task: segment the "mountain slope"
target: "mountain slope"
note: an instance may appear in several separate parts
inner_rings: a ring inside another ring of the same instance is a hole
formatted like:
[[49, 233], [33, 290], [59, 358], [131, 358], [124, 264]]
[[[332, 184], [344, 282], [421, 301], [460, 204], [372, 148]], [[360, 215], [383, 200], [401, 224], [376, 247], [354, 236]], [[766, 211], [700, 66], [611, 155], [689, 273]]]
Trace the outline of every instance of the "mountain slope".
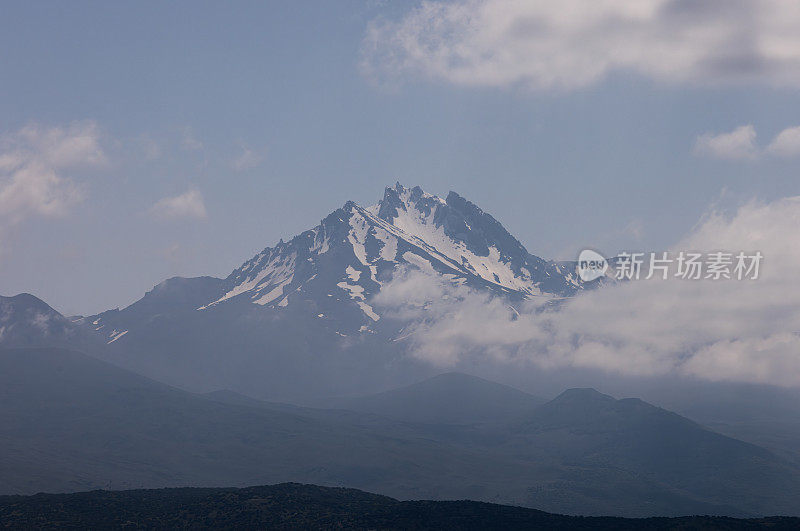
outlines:
[[458, 477], [468, 476], [499, 498], [514, 499], [514, 492], [501, 479], [513, 469], [507, 463], [416, 437], [397, 437], [385, 432], [372, 432], [357, 426], [276, 410], [224, 404], [160, 384], [73, 351], [58, 349], [0, 349], [0, 423], [4, 427], [0, 436], [0, 493], [19, 493], [71, 491], [93, 489], [227, 484], [232, 485], [294, 481], [351, 485], [398, 496], [459, 497], [474, 495], [477, 487], [460, 485]]
[[218, 295], [224, 283], [222, 279], [211, 277], [199, 277], [191, 278], [173, 277], [162, 282], [149, 291], [139, 300], [122, 310], [114, 309], [85, 319], [84, 322], [89, 326], [108, 344], [123, 340], [130, 331], [148, 330], [158, 326], [160, 319], [174, 321], [175, 317], [196, 311], [198, 306]]
[[93, 334], [88, 331], [82, 325], [84, 319], [78, 318], [71, 320], [62, 315], [40, 299], [30, 294], [25, 293], [10, 297], [0, 296], [0, 347], [63, 346], [85, 347], [96, 342]]
[[339, 405], [344, 408], [371, 413], [410, 422], [424, 423], [459, 424], [486, 422], [495, 422], [520, 416], [533, 410], [537, 406], [542, 404], [544, 400], [513, 388], [470, 375], [452, 372], [439, 375], [415, 384], [377, 394], [342, 401]]
[[[0, 493], [176, 486], [244, 485], [292, 481], [351, 486], [401, 498], [474, 499], [526, 505], [551, 511], [585, 514], [651, 515], [708, 514], [745, 515], [795, 513], [800, 484], [797, 468], [754, 446], [713, 434], [678, 416], [674, 422], [643, 422], [637, 408], [621, 407], [618, 421], [593, 424], [591, 418], [567, 415], [560, 425], [551, 419], [560, 402], [545, 404], [521, 420], [484, 424], [469, 429], [495, 430], [491, 436], [463, 441], [451, 434], [436, 435], [437, 425], [393, 421], [362, 414], [274, 405], [222, 403], [160, 384], [73, 351], [58, 349], [0, 349]], [[563, 411], [592, 411], [592, 404], [580, 402]], [[689, 463], [669, 473], [668, 465], [682, 459]], [[681, 438], [676, 450], [658, 441]], [[699, 448], [696, 457], [685, 453], [690, 447]]]
[[[560, 462], [574, 472], [576, 480], [584, 483], [574, 485], [575, 492], [594, 495], [583, 474], [595, 475], [600, 472], [607, 475], [607, 482], [604, 488], [624, 490], [631, 487], [622, 474], [632, 472], [661, 485], [669, 485], [676, 492], [698, 499], [718, 503], [722, 500], [747, 512], [760, 512], [766, 504], [779, 513], [796, 512], [794, 500], [800, 496], [797, 482], [798, 468], [764, 449], [714, 432], [686, 418], [636, 399], [615, 399], [591, 389], [571, 389], [536, 409], [527, 419], [511, 428], [500, 447], [510, 455], [527, 460], [542, 460]], [[789, 495], [777, 499], [776, 492]]]

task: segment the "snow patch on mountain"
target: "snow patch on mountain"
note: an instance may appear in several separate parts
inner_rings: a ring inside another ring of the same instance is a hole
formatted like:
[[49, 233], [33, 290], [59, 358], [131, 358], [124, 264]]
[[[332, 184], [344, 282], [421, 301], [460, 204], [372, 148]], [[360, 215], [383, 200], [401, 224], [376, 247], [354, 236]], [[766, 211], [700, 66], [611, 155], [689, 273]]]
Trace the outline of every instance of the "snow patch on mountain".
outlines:
[[344, 290], [348, 292], [351, 299], [357, 299], [364, 300], [364, 288], [359, 285], [353, 285], [346, 282], [338, 282], [337, 286]]
[[380, 317], [374, 310], [370, 305], [362, 301], [358, 301], [357, 304], [361, 309], [368, 317], [374, 321], [379, 321]]
[[120, 331], [114, 329], [110, 335], [109, 336], [110, 340], [106, 342], [109, 344], [116, 342], [119, 339], [126, 335], [128, 332], [128, 330]]
[[283, 295], [284, 287], [288, 285], [291, 281], [292, 277], [291, 277], [281, 282], [274, 288], [264, 295], [254, 301], [255, 303], [260, 305], [264, 305], [268, 304]]
[[[219, 299], [210, 304], [214, 305], [250, 291], [252, 298], [257, 299], [260, 292], [268, 288], [271, 292], [279, 287], [281, 288], [291, 282], [294, 272], [296, 257], [296, 253], [291, 253], [287, 256], [277, 253], [265, 252], [255, 258], [241, 273], [247, 275], [245, 280], [235, 286]], [[266, 257], [267, 261], [261, 270], [257, 269]], [[273, 297], [278, 298], [280, 292]], [[256, 300], [260, 304], [267, 304]]]
[[349, 279], [354, 282], [358, 282], [359, 278], [360, 278], [361, 272], [353, 268], [352, 266], [348, 265], [346, 269], [346, 273]]

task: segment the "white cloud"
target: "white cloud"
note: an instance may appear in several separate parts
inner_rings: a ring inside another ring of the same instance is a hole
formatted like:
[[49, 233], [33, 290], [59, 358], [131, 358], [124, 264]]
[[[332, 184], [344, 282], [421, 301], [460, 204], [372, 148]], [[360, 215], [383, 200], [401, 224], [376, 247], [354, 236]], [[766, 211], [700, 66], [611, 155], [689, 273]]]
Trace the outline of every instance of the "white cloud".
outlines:
[[674, 246], [674, 250], [701, 250], [760, 251], [764, 256], [758, 280], [638, 280], [585, 293], [567, 301], [558, 311], [542, 309], [541, 302], [529, 303], [513, 312], [505, 302], [413, 271], [386, 284], [373, 302], [389, 311], [417, 321], [409, 338], [414, 355], [440, 365], [450, 365], [477, 355], [511, 363], [531, 363], [544, 368], [589, 368], [631, 375], [654, 375], [677, 374], [716, 380], [728, 380], [800, 386], [800, 246], [794, 245], [800, 225], [800, 196], [767, 203], [750, 203], [740, 208], [732, 217], [713, 212], [708, 214], [691, 234]]
[[763, 149], [756, 144], [756, 131], [752, 125], [742, 125], [730, 132], [718, 134], [708, 133], [699, 136], [696, 140], [694, 147], [695, 154], [709, 157], [732, 160], [753, 160], [759, 158], [765, 154], [787, 158], [800, 156], [800, 126], [786, 128], [777, 134], [770, 143]]
[[555, 3], [524, 0], [458, 0], [445, 2], [428, 0], [413, 8], [399, 22], [380, 19], [370, 22], [362, 46], [362, 69], [367, 76], [384, 82], [412, 75], [461, 85], [496, 87], [520, 86], [530, 89], [574, 89], [596, 83], [614, 71], [629, 71], [664, 82], [747, 83], [799, 87], [800, 79], [800, 3], [792, 0], [713, 1], [705, 0], [563, 0]]
[[207, 213], [202, 194], [197, 189], [191, 189], [178, 196], [163, 198], [154, 204], [150, 211], [156, 217], [162, 219], [193, 218], [196, 219], [206, 219]]
[[0, 137], [0, 221], [7, 226], [16, 224], [28, 218], [36, 216], [57, 216], [65, 214], [69, 208], [80, 201], [82, 197], [80, 186], [63, 173], [83, 167], [95, 167], [105, 163], [106, 159], [100, 144], [99, 127], [93, 122], [76, 122], [66, 127], [29, 125], [15, 132]]
[[767, 148], [767, 151], [771, 154], [783, 157], [793, 157], [800, 156], [800, 126], [784, 129], [774, 138]]
[[756, 131], [752, 125], [743, 125], [728, 133], [715, 134], [707, 133], [700, 136], [696, 139], [694, 150], [696, 154], [717, 158], [732, 160], [753, 159], [759, 157], [759, 149], [756, 143]]
[[242, 151], [232, 162], [232, 167], [237, 171], [244, 171], [252, 169], [259, 166], [263, 160], [263, 156], [244, 145], [241, 146]]

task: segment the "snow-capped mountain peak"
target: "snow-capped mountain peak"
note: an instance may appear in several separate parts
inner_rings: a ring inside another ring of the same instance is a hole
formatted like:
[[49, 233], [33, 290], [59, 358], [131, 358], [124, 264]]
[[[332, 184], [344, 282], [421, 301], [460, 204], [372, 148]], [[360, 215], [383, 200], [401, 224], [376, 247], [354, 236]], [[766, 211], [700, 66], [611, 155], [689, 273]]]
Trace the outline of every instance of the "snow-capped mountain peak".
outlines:
[[546, 294], [569, 295], [580, 287], [570, 273], [562, 271], [559, 266], [532, 255], [490, 215], [452, 191], [445, 199], [426, 193], [420, 187], [407, 188], [398, 183], [387, 189], [378, 204], [366, 208], [349, 201], [322, 220], [319, 225], [287, 241], [265, 249], [233, 272], [225, 281], [225, 290], [219, 297], [199, 309], [239, 300], [280, 310], [293, 305], [305, 306], [320, 318], [353, 313], [342, 309], [342, 305], [358, 310], [360, 317], [349, 319], [352, 328], [361, 328], [381, 319], [368, 301], [402, 264], [444, 276], [451, 281], [522, 297]]

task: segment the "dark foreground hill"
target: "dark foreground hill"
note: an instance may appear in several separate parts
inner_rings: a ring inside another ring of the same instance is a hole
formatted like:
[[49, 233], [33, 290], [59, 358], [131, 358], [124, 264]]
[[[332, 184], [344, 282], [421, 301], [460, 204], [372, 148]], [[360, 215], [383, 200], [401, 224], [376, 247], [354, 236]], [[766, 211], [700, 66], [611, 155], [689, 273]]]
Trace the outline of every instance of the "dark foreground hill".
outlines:
[[277, 485], [245, 488], [188, 488], [118, 491], [96, 491], [68, 494], [39, 494], [31, 496], [0, 496], [0, 528], [125, 528], [172, 529], [184, 528], [273, 529], [536, 529], [558, 530], [613, 529], [618, 530], [761, 529], [780, 530], [800, 527], [800, 518], [776, 517], [746, 520], [721, 517], [694, 516], [673, 518], [628, 519], [609, 517], [580, 517], [559, 515], [526, 508], [469, 501], [404, 501], [352, 489], [286, 483]]

